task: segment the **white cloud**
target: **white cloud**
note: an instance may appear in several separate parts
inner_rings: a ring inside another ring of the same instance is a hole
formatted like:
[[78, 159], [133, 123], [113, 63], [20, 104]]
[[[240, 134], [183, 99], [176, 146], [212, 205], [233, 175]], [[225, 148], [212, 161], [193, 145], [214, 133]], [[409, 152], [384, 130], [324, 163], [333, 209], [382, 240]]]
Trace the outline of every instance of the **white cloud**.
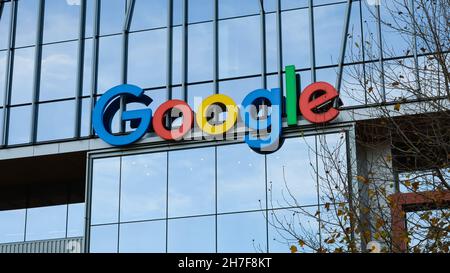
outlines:
[[75, 5], [78, 6], [82, 3], [79, 3], [82, 1], [78, 0], [66, 0], [66, 3], [69, 5], [73, 5], [71, 6]]

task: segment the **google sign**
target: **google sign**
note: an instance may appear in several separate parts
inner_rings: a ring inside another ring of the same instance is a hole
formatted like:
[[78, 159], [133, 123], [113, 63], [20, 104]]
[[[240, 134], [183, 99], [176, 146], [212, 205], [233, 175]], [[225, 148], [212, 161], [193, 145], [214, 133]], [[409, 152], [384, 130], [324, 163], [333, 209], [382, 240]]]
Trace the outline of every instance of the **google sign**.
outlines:
[[[217, 94], [208, 97], [201, 102], [196, 113], [192, 109], [184, 100], [170, 100], [160, 105], [154, 113], [148, 107], [152, 101], [140, 87], [125, 84], [114, 87], [101, 96], [96, 105], [93, 112], [93, 127], [100, 138], [111, 145], [120, 147], [129, 145], [141, 139], [152, 128], [157, 135], [166, 141], [176, 141], [181, 140], [196, 126], [204, 133], [209, 136], [222, 136], [231, 131], [239, 121], [247, 128], [244, 138], [249, 147], [259, 153], [272, 153], [281, 147], [282, 119], [285, 115], [288, 126], [296, 126], [300, 112], [307, 121], [316, 124], [325, 124], [338, 117], [339, 111], [333, 107], [333, 102], [338, 98], [338, 93], [333, 86], [325, 82], [317, 82], [308, 86], [299, 94], [298, 88], [299, 82], [294, 66], [287, 66], [286, 71], [286, 99], [279, 88], [269, 90], [265, 89], [259, 89], [249, 92], [239, 106], [231, 97], [224, 94]], [[142, 109], [123, 111], [121, 121], [129, 121], [134, 131], [124, 134], [113, 134], [111, 129], [113, 117], [120, 110], [120, 97], [125, 99], [125, 103], [140, 103], [146, 106]], [[181, 126], [171, 126], [174, 118], [181, 119]], [[224, 114], [222, 120], [218, 120], [219, 112]]]

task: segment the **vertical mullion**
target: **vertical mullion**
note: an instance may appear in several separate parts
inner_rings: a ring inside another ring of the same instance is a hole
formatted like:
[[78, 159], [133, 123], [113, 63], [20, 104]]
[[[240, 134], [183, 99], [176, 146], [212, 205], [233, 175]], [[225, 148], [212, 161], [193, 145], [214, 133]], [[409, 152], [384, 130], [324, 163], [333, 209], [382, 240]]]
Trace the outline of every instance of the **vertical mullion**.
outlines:
[[166, 82], [167, 100], [171, 100], [173, 96], [172, 89], [173, 75], [172, 71], [173, 67], [173, 26], [172, 28], [173, 22], [173, 0], [167, 0], [167, 35], [167, 45], [166, 60], [167, 64], [166, 69]]
[[[351, 212], [354, 213], [355, 211], [353, 200], [354, 193], [353, 188], [353, 176], [351, 154], [353, 149], [352, 149], [350, 137], [350, 133], [347, 129], [347, 131], [345, 131], [345, 136], [346, 142], [345, 140], [346, 148], [346, 162], [347, 166], [348, 194], [350, 198], [349, 199], [349, 207]], [[350, 221], [351, 232], [350, 237], [351, 237], [352, 247], [357, 247], [356, 246], [356, 244], [353, 246], [353, 242], [355, 242], [355, 225], [353, 220]]]
[[40, 88], [41, 72], [42, 49], [43, 29], [44, 18], [45, 8], [45, 0], [39, 0], [38, 16], [36, 30], [35, 52], [34, 65], [33, 89], [32, 108], [31, 126], [30, 139], [30, 143], [35, 143], [37, 138], [37, 134], [39, 107]]
[[379, 54], [380, 74], [381, 72], [380, 78], [381, 82], [382, 98], [382, 102], [386, 102], [386, 92], [385, 85], [384, 66], [384, 62], [383, 43], [381, 25], [381, 16], [380, 5], [379, 2], [376, 6], [377, 27], [378, 46], [379, 48]]
[[[96, 103], [96, 98], [98, 86], [98, 77], [99, 55], [99, 44], [100, 22], [101, 4], [101, 0], [94, 0], [94, 15], [93, 34], [92, 57], [92, 67], [90, 99], [90, 112], [92, 113]], [[91, 127], [92, 121], [92, 114], [89, 114], [89, 133], [91, 137], [95, 134], [92, 125]]]
[[[11, 15], [10, 19], [8, 49], [7, 54], [5, 74], [5, 81], [3, 109], [3, 123], [2, 134], [3, 134], [1, 146], [6, 146], [8, 142], [9, 121], [10, 109], [11, 91], [12, 87], [13, 71], [15, 51], [15, 40], [17, 21], [17, 12], [18, 2], [15, 0], [11, 2]], [[4, 3], [2, 3], [2, 10], [4, 7]]]
[[277, 0], [276, 7], [276, 24], [277, 46], [277, 67], [278, 79], [279, 87], [281, 91], [280, 94], [282, 98], [283, 96], [283, 89], [284, 91], [283, 84], [283, 61], [282, 56], [283, 58], [282, 47], [282, 28], [281, 7], [281, 0]]
[[187, 102], [188, 100], [188, 88], [187, 84], [188, 80], [188, 29], [188, 0], [183, 0], [183, 4], [182, 33], [182, 86], [182, 90], [183, 100]]
[[[344, 28], [341, 38], [341, 43], [339, 60], [338, 69], [338, 73], [336, 85], [336, 89], [338, 93], [339, 94], [340, 94], [342, 81], [345, 56], [347, 44], [348, 31], [349, 27], [352, 8], [352, 0], [347, 0], [347, 5], [345, 17]], [[335, 100], [334, 105], [335, 103], [335, 107], [338, 107], [339, 101], [340, 100]]]
[[[122, 84], [126, 84], [128, 81], [128, 58], [129, 36], [129, 30], [133, 14], [134, 5], [135, 1], [133, 0], [126, 1], [124, 9], [125, 13], [125, 17], [123, 29], [122, 34], [122, 54], [121, 75], [122, 79], [121, 80]], [[126, 97], [121, 95], [120, 100], [120, 108], [119, 115], [121, 118], [122, 113], [126, 111]], [[124, 133], [126, 130], [126, 122], [120, 119], [120, 133]]]
[[169, 171], [170, 157], [170, 153], [168, 152], [166, 152], [166, 212], [165, 217], [166, 215], [165, 223], [166, 221], [165, 234], [165, 245], [166, 253], [168, 253], [168, 247], [169, 219], [169, 175], [170, 175]]
[[309, 0], [308, 4], [309, 18], [309, 30], [310, 50], [310, 56], [311, 76], [311, 81], [312, 83], [316, 82], [316, 68], [315, 47], [315, 36], [314, 17], [314, 13], [313, 0]]
[[218, 253], [218, 172], [217, 174], [218, 170], [218, 147], [216, 146], [214, 147], [215, 151], [215, 175], [215, 252]]
[[268, 206], [269, 201], [268, 190], [269, 190], [268, 185], [268, 162], [267, 155], [264, 155], [265, 165], [265, 207], [266, 227], [266, 252], [268, 253], [270, 252], [269, 243], [269, 204]]
[[117, 228], [118, 228], [117, 235], [117, 253], [119, 253], [120, 247], [120, 240], [121, 214], [121, 207], [122, 191], [121, 193], [122, 185], [122, 172], [123, 162], [123, 158], [124, 157], [120, 156], [119, 167], [119, 190], [118, 195], [119, 193], [118, 204], [118, 218], [117, 223], [118, 221]]
[[[322, 136], [315, 135], [317, 136], [314, 137], [315, 141], [314, 147], [315, 151], [315, 163], [316, 173], [315, 177], [317, 190], [317, 208], [320, 212], [321, 207], [320, 206], [320, 199], [319, 174], [319, 163], [318, 138]], [[319, 213], [318, 221], [319, 227], [319, 248], [322, 249], [322, 234], [321, 223], [322, 219], [321, 218], [321, 214]], [[326, 137], [326, 135], [325, 135], [322, 137]]]
[[259, 0], [260, 6], [260, 23], [261, 39], [260, 44], [261, 42], [261, 65], [262, 87], [263, 89], [267, 89], [267, 69], [266, 42], [266, 16], [264, 7], [263, 0]]
[[82, 107], [83, 84], [84, 68], [85, 40], [86, 3], [86, 0], [81, 0], [80, 5], [79, 29], [78, 44], [78, 65], [77, 74], [76, 99], [75, 132], [75, 137], [78, 138], [81, 136], [81, 129]]
[[362, 52], [362, 59], [363, 65], [362, 63], [364, 82], [364, 104], [366, 104], [366, 106], [368, 102], [367, 91], [367, 82], [366, 65], [366, 61], [365, 56], [366, 52], [365, 47], [365, 40], [363, 18], [362, 2], [360, 0], [359, 3], [359, 9], [360, 15], [359, 17], [360, 23], [361, 41], [360, 41]]
[[214, 56], [213, 65], [213, 75], [214, 89], [215, 95], [219, 93], [219, 58], [218, 53], [219, 55], [219, 24], [218, 20], [219, 14], [219, 6], [218, 0], [214, 0], [213, 22], [214, 29], [213, 30], [213, 52]]
[[[410, 0], [410, 5], [412, 21], [413, 33], [413, 50], [414, 58], [415, 74], [416, 80], [417, 90], [420, 91], [421, 87], [420, 81], [419, 68], [418, 53], [417, 38], [417, 34], [416, 25], [417, 27], [415, 16], [415, 9], [414, 0]], [[417, 92], [417, 96], [420, 97], [420, 93], [421, 92]]]

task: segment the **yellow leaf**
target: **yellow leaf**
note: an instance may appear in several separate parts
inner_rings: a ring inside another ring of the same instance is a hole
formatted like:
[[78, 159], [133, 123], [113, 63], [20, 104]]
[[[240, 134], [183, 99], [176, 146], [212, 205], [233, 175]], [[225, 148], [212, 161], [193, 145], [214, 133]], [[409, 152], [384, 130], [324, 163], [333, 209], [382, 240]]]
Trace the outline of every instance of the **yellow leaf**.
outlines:
[[306, 244], [305, 243], [303, 240], [299, 240], [299, 244], [301, 248], [302, 247]]
[[298, 251], [297, 247], [293, 245], [293, 246], [290, 247], [291, 254], [292, 253], [297, 253]]
[[401, 105], [402, 104], [399, 103], [395, 104], [394, 109], [394, 110], [399, 111], [400, 111]]
[[361, 176], [357, 176], [357, 180], [362, 183], [367, 184], [368, 182], [368, 181], [365, 177]]
[[341, 210], [338, 210], [337, 213], [338, 216], [341, 216], [345, 213]]

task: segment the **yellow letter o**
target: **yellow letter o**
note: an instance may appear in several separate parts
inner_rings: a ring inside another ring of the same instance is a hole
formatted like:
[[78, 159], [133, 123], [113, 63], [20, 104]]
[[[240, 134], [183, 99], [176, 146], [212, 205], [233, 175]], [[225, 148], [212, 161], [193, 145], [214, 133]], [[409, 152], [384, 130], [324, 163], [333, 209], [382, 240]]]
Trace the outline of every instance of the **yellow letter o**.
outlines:
[[[231, 129], [235, 124], [237, 120], [238, 112], [237, 106], [233, 99], [228, 96], [221, 94], [218, 94], [207, 97], [200, 105], [199, 110], [196, 115], [196, 120], [198, 124], [202, 131], [210, 135], [220, 135], [225, 133]], [[207, 121], [207, 109], [212, 105], [222, 105], [226, 106], [227, 112], [227, 117], [225, 121], [219, 125], [213, 125]]]

